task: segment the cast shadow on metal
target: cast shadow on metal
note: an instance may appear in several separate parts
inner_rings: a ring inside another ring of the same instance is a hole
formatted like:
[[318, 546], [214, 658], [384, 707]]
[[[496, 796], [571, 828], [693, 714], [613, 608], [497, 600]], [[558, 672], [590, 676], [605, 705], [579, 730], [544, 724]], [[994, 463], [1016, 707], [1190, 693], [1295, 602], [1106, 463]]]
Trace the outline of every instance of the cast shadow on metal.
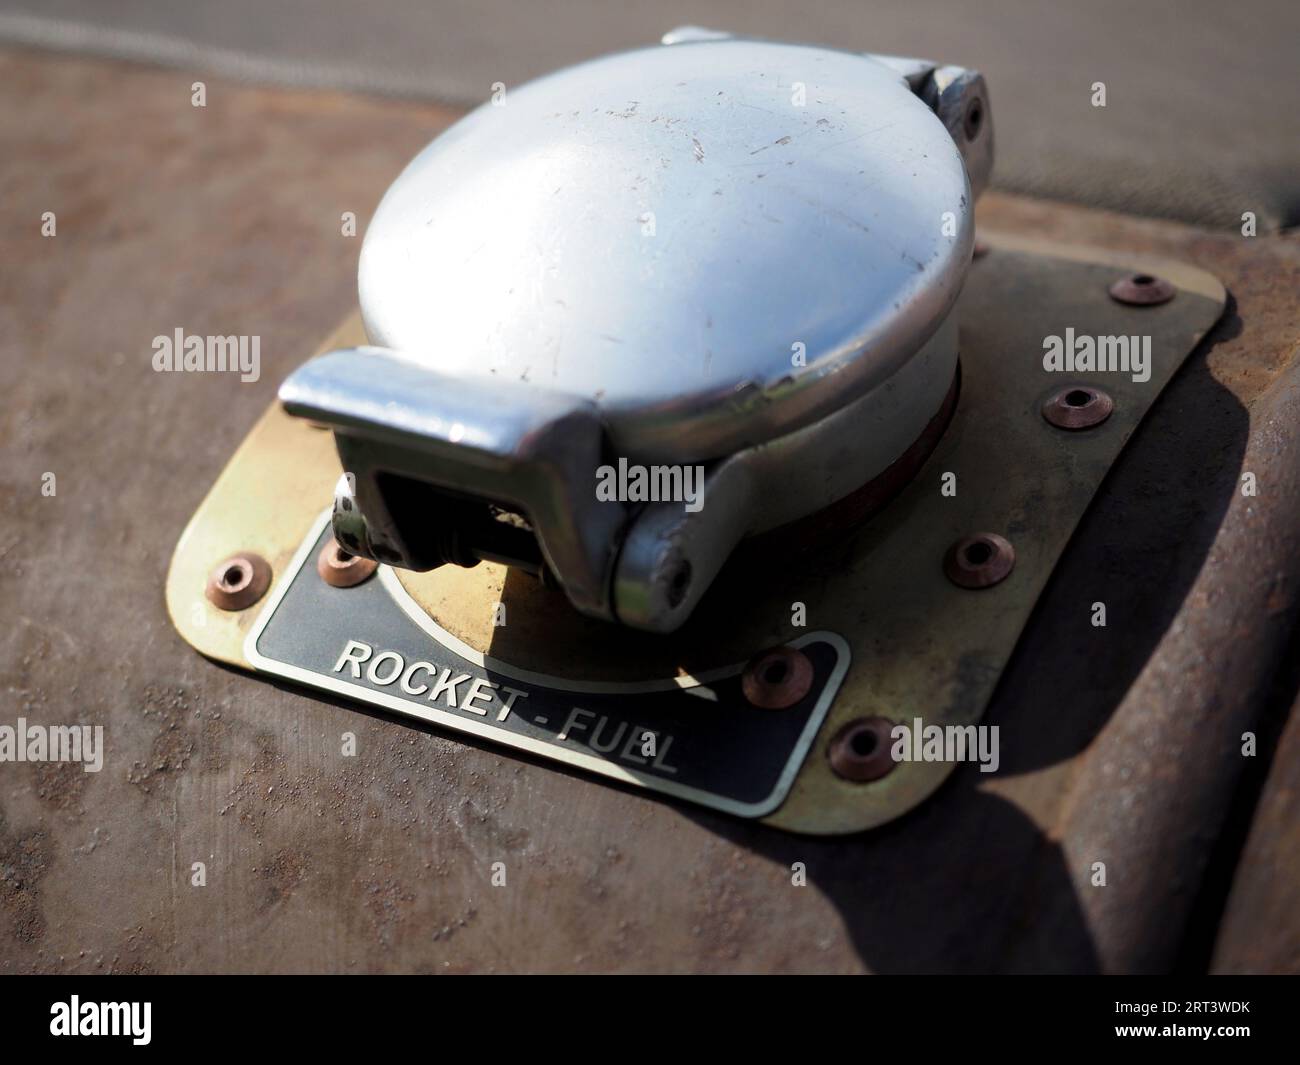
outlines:
[[[1249, 428], [1248, 412], [1210, 373], [1205, 358], [1214, 345], [1240, 330], [1230, 312], [1169, 386], [1168, 402], [1156, 405], [1111, 471], [1042, 594], [990, 702], [982, 723], [1002, 729], [1001, 779], [1027, 778], [1086, 753], [1161, 644], [1203, 565], [1235, 492]], [[1027, 804], [984, 790], [985, 779], [974, 765], [960, 767], [930, 800], [889, 825], [846, 841], [797, 838], [701, 811], [690, 814], [710, 830], [787, 869], [802, 862], [809, 881], [836, 906], [864, 964], [876, 973], [1098, 972], [1114, 964], [1096, 945], [1082, 901], [1078, 861], [1069, 864], [1051, 806]], [[1149, 958], [1152, 971], [1168, 971], [1178, 964], [1204, 972], [1224, 900], [1199, 899], [1178, 955], [1163, 954], [1166, 932], [1152, 922], [1130, 954]], [[1087, 607], [1103, 600], [1126, 635], [1098, 653], [1096, 639], [1081, 638]], [[1162, 822], [1128, 816], [1111, 827], [1132, 848], [1160, 854]], [[1162, 863], [1152, 861], [1138, 871], [1156, 909], [1168, 888]], [[1208, 750], [1183, 754], [1196, 760], [1215, 756]]]

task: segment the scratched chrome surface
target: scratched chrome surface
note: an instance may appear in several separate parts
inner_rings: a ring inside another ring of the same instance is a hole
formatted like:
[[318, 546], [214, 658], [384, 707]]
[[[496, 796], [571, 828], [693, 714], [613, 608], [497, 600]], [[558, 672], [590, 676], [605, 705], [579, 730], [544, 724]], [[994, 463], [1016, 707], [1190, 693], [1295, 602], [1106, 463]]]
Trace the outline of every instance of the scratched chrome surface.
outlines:
[[[358, 272], [361, 304], [369, 338], [450, 374], [522, 381], [592, 399], [603, 408], [615, 445], [625, 452], [700, 459], [797, 429], [886, 380], [931, 335], [956, 298], [970, 258], [972, 231], [969, 183], [958, 150], [942, 124], [894, 70], [863, 56], [811, 47], [729, 40], [656, 47], [592, 61], [513, 89], [472, 113], [431, 143], [390, 187], [369, 227]], [[806, 365], [793, 364], [796, 344], [805, 345]], [[941, 215], [955, 216], [945, 236]]]

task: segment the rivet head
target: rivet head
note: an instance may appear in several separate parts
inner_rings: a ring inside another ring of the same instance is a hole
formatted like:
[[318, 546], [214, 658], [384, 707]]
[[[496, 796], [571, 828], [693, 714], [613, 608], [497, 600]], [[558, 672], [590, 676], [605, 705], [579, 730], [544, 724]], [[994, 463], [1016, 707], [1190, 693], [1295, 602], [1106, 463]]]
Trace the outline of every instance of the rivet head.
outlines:
[[263, 597], [270, 585], [271, 571], [269, 564], [261, 556], [248, 552], [243, 552], [226, 559], [217, 565], [210, 573], [205, 591], [206, 597], [220, 609], [228, 611], [241, 611], [251, 606]]
[[979, 532], [960, 539], [949, 548], [944, 560], [944, 570], [949, 580], [961, 587], [969, 589], [983, 589], [999, 583], [1007, 577], [1014, 567], [1015, 557], [1014, 549], [1009, 541], [995, 533]]
[[1127, 305], [1142, 306], [1161, 304], [1170, 301], [1176, 293], [1174, 286], [1166, 280], [1150, 274], [1136, 273], [1122, 278], [1111, 285], [1109, 289], [1110, 296], [1119, 302]]
[[742, 693], [751, 704], [762, 709], [784, 709], [795, 705], [803, 699], [811, 689], [814, 677], [813, 665], [802, 651], [784, 646], [770, 649], [754, 657], [747, 665], [742, 676]]
[[896, 765], [891, 754], [891, 732], [895, 723], [881, 716], [857, 718], [842, 726], [831, 739], [827, 752], [829, 763], [837, 776], [856, 783], [863, 783], [880, 779], [892, 771]]
[[327, 584], [339, 588], [346, 588], [358, 585], [368, 579], [377, 569], [378, 563], [373, 560], [351, 553], [339, 545], [337, 541], [331, 538], [317, 556], [317, 572]]
[[1042, 407], [1042, 416], [1051, 424], [1061, 429], [1078, 430], [1093, 427], [1105, 421], [1113, 413], [1114, 403], [1108, 394], [1096, 387], [1085, 385], [1074, 385], [1060, 390], [1052, 395]]

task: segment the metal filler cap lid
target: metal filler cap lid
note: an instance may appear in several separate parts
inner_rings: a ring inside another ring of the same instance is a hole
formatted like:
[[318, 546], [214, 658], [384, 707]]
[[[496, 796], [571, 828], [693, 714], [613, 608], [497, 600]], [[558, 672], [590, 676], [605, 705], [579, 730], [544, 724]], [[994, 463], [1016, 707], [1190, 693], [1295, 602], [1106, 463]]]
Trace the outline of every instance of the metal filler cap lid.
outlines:
[[[362, 315], [373, 347], [329, 353], [300, 368], [280, 390], [287, 410], [333, 427], [347, 475], [336, 498], [335, 535], [353, 552], [414, 570], [491, 558], [550, 573], [584, 613], [664, 632], [683, 622], [737, 541], [824, 508], [861, 487], [908, 449], [945, 402], [956, 370], [955, 326], [949, 318], [972, 254], [974, 196], [985, 184], [992, 159], [992, 125], [983, 79], [961, 68], [683, 29], [667, 35], [665, 45], [602, 58], [499, 93], [432, 142], [391, 185], [368, 228], [358, 274]], [[597, 496], [602, 470], [631, 464], [659, 471], [678, 499]]]

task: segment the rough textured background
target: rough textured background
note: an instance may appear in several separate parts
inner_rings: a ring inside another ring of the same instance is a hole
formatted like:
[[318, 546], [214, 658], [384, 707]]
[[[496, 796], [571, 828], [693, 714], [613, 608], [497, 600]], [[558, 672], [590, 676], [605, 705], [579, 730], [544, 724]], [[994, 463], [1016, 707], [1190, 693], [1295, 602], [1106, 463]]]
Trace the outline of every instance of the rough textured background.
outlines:
[[[1290, 0], [1120, 0], [980, 0], [816, 0], [662, 0], [656, 3], [511, 0], [223, 0], [219, 3], [174, 3], [169, 0], [0, 0], [0, 39], [54, 45], [259, 79], [417, 95], [464, 107], [486, 100], [495, 81], [513, 84], [600, 53], [652, 43], [674, 25], [695, 24], [755, 35], [929, 58], [978, 68], [988, 76], [998, 137], [995, 183], [1008, 190], [1219, 226], [1239, 227], [1242, 211], [1256, 211], [1262, 231], [1300, 222], [1300, 132], [1295, 49], [1300, 36], [1300, 5]], [[1107, 108], [1091, 107], [1091, 85], [1107, 84]]]
[[[189, 515], [283, 378], [354, 305], [357, 241], [339, 236], [339, 212], [355, 209], [363, 224], [393, 173], [453, 114], [439, 108], [318, 93], [259, 90], [210, 78], [208, 108], [190, 107], [191, 73], [0, 49], [0, 87], [17, 105], [0, 110], [0, 229], [7, 241], [0, 281], [0, 364], [6, 384], [0, 418], [0, 603], [0, 722], [104, 722], [110, 753], [99, 775], [72, 765], [0, 765], [0, 971], [690, 970], [950, 971], [1205, 968], [1290, 969], [1299, 969], [1294, 853], [1278, 850], [1294, 831], [1294, 769], [1267, 754], [1246, 767], [1222, 734], [1281, 722], [1295, 694], [1297, 578], [1296, 323], [1300, 239], [1242, 237], [994, 196], [981, 203], [981, 223], [1062, 240], [1135, 247], [1187, 258], [1219, 274], [1237, 298], [1229, 316], [1174, 382], [1117, 466], [1042, 601], [987, 719], [1004, 727], [1003, 770], [990, 782], [967, 766], [906, 819], [858, 838], [817, 842], [619, 791], [454, 738], [269, 685], [200, 658], [173, 633], [161, 602], [168, 557]], [[150, 338], [178, 325], [193, 333], [262, 335], [262, 381], [150, 371]], [[1078, 637], [1077, 604], [1098, 595], [1128, 619], [1102, 653]], [[1109, 854], [1112, 878], [1104, 896], [1088, 886], [1088, 861]], [[1262, 471], [1259, 499], [1235, 494], [1241, 464]], [[1261, 826], [1237, 863], [1261, 787]], [[356, 731], [359, 757], [339, 758], [338, 737]], [[509, 887], [489, 887], [491, 862], [507, 862]], [[38, 235], [44, 210], [58, 212], [58, 238]], [[810, 887], [789, 886], [793, 861], [807, 863]], [[190, 887], [191, 862], [207, 862], [208, 887]], [[42, 472], [58, 473], [58, 496], [40, 496]]]

